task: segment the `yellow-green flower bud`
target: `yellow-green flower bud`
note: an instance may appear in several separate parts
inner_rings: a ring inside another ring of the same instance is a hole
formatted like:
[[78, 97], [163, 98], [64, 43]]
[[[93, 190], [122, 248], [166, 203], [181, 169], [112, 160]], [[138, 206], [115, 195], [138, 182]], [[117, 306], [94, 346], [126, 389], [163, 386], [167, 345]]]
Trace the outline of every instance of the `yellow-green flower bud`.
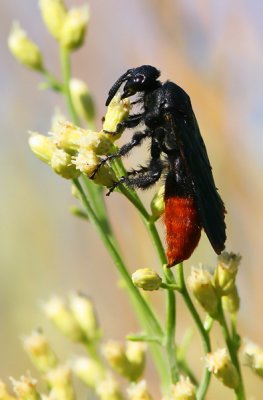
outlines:
[[100, 400], [123, 400], [123, 397], [121, 393], [119, 385], [115, 379], [110, 375], [108, 375], [103, 381], [99, 382], [97, 386], [96, 387], [96, 393], [98, 396]]
[[79, 357], [72, 361], [72, 370], [75, 375], [88, 386], [94, 389], [101, 381], [105, 379], [105, 371], [103, 366], [98, 362], [94, 359], [85, 357]]
[[86, 5], [81, 7], [68, 10], [61, 30], [59, 40], [62, 46], [66, 48], [71, 51], [78, 48], [83, 44], [85, 37], [87, 26], [89, 19], [89, 9]]
[[19, 62], [27, 67], [39, 71], [44, 71], [42, 56], [40, 50], [36, 44], [28, 38], [26, 32], [21, 28], [16, 21], [13, 25], [11, 32], [8, 39], [8, 45], [11, 52], [14, 56]]
[[163, 214], [165, 206], [164, 197], [164, 185], [162, 185], [156, 193], [153, 198], [151, 202], [151, 209], [154, 220], [156, 220]]
[[150, 394], [148, 390], [147, 385], [145, 380], [143, 380], [137, 383], [132, 383], [128, 389], [127, 390], [129, 400], [152, 400], [152, 396]]
[[263, 378], [263, 348], [262, 348], [256, 344], [248, 340], [246, 340], [244, 349], [245, 363], [259, 376]]
[[135, 286], [136, 286], [143, 289], [143, 290], [150, 291], [157, 290], [160, 288], [162, 281], [161, 277], [154, 271], [152, 269], [148, 268], [142, 268], [144, 269], [139, 269], [135, 271], [132, 275], [132, 280]]
[[[121, 96], [118, 92], [113, 98], [108, 107], [105, 117], [103, 125], [103, 130], [108, 132], [112, 132], [115, 133], [117, 128], [117, 125], [122, 122], [128, 118], [131, 107], [129, 99], [125, 99], [121, 100]], [[120, 137], [122, 132], [118, 132], [120, 133], [114, 135], [110, 135], [111, 140], [114, 141]]]
[[145, 343], [128, 341], [126, 345], [126, 356], [130, 364], [130, 379], [133, 381], [137, 381], [142, 375], [144, 371], [146, 358], [146, 347]]
[[114, 150], [114, 148], [109, 136], [103, 132], [99, 132], [85, 131], [85, 134], [81, 136], [79, 140], [79, 144], [80, 150], [89, 150], [93, 151], [96, 155], [103, 155], [108, 154]]
[[195, 387], [190, 380], [189, 377], [185, 377], [181, 375], [178, 382], [174, 385], [172, 385], [171, 394], [171, 399], [174, 400], [196, 400], [196, 389]]
[[236, 285], [234, 285], [234, 286], [230, 292], [229, 291], [228, 295], [222, 297], [222, 301], [223, 309], [228, 312], [232, 314], [237, 313], [238, 309], [239, 311], [240, 303], [240, 299]]
[[53, 154], [56, 150], [56, 146], [54, 142], [48, 137], [37, 133], [31, 133], [29, 139], [29, 145], [33, 153], [42, 161], [50, 165]]
[[79, 150], [79, 141], [82, 136], [87, 134], [87, 131], [81, 128], [76, 126], [70, 122], [66, 121], [61, 121], [56, 124], [54, 129], [50, 134], [54, 142], [59, 149], [62, 149], [68, 153], [68, 154], [73, 155]]
[[[11, 377], [10, 379], [12, 383], [13, 387], [13, 389], [19, 400], [40, 400], [40, 396], [36, 388], [36, 385], [37, 381], [29, 376], [21, 376], [20, 380], [15, 380], [15, 379]], [[1, 400], [3, 398], [1, 397], [0, 397]]]
[[80, 175], [80, 171], [76, 169], [76, 167], [72, 161], [71, 156], [63, 150], [61, 149], [56, 149], [52, 155], [51, 164], [52, 169], [59, 175], [66, 179], [72, 179], [76, 178]]
[[233, 389], [237, 389], [239, 385], [239, 378], [238, 373], [229, 356], [227, 352], [226, 348], [220, 348], [216, 352], [207, 354], [206, 357], [206, 365], [207, 369], [215, 375], [224, 385]]
[[216, 288], [219, 292], [219, 294], [224, 295], [228, 294], [233, 288], [235, 284], [235, 281], [241, 259], [241, 256], [237, 254], [230, 252], [232, 253], [222, 252], [218, 257], [218, 264], [215, 270], [214, 277], [214, 283]]
[[85, 82], [81, 80], [75, 78], [70, 80], [70, 88], [72, 99], [75, 109], [80, 117], [84, 119], [88, 122], [88, 126], [92, 129], [94, 128], [95, 110], [95, 107], [93, 99]]
[[58, 362], [57, 358], [54, 352], [51, 348], [45, 336], [39, 331], [34, 331], [28, 336], [23, 339], [23, 346], [25, 350], [29, 356], [32, 362], [35, 366], [40, 372], [46, 372], [50, 369], [55, 367]]
[[67, 13], [65, 5], [63, 0], [40, 0], [39, 3], [40, 8], [43, 19], [48, 30], [54, 38], [55, 37], [58, 41], [60, 38], [62, 29]]
[[69, 367], [65, 365], [61, 365], [56, 368], [48, 372], [45, 377], [48, 384], [51, 388], [50, 397], [51, 399], [60, 400], [74, 400], [75, 396], [71, 378], [71, 373]]
[[98, 324], [97, 318], [93, 304], [91, 300], [86, 296], [79, 293], [75, 293], [70, 296], [70, 307], [71, 311], [79, 325], [83, 331], [87, 339], [91, 341], [97, 340], [100, 336], [100, 330]]
[[46, 315], [64, 335], [73, 341], [83, 341], [84, 336], [82, 331], [71, 312], [65, 304], [65, 302], [59, 296], [54, 296], [46, 303], [42, 306]]
[[6, 387], [6, 386], [3, 381], [0, 380], [0, 399], [3, 400], [16, 400], [16, 398], [15, 397], [10, 395]]
[[130, 365], [129, 360], [128, 360], [126, 355], [124, 346], [120, 343], [115, 341], [109, 341], [103, 346], [102, 351], [104, 356], [111, 367], [112, 369], [121, 375], [129, 378], [130, 376]]
[[215, 289], [212, 284], [212, 278], [209, 272], [202, 268], [198, 268], [192, 267], [190, 276], [188, 278], [188, 283], [191, 290], [193, 294], [197, 300], [202, 306], [208, 314], [212, 316], [213, 318], [217, 316], [218, 304], [218, 300], [217, 295]]

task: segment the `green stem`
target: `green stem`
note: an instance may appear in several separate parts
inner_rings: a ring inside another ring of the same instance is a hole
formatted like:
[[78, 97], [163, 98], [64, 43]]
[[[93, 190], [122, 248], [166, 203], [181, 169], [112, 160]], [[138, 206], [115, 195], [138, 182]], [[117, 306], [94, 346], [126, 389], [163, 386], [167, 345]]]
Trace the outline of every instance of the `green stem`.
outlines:
[[[187, 307], [191, 314], [196, 324], [202, 339], [203, 345], [204, 350], [205, 354], [211, 352], [211, 347], [209, 335], [205, 329], [202, 322], [200, 317], [189, 295], [185, 282], [184, 277], [183, 264], [181, 263], [176, 266], [177, 270], [177, 283], [180, 287], [180, 291], [182, 295]], [[197, 400], [201, 400], [205, 398], [206, 392], [207, 392], [211, 376], [211, 373], [205, 368], [202, 379], [197, 391]]]
[[54, 91], [61, 92], [63, 91], [63, 84], [56, 79], [48, 70], [44, 69], [42, 72], [46, 79], [47, 83], [47, 87], [48, 87], [54, 90]]
[[[167, 356], [169, 361], [171, 377], [172, 382], [175, 383], [178, 379], [178, 367], [176, 357], [175, 335], [176, 319], [176, 299], [175, 294], [173, 290], [166, 290], [166, 314], [167, 318], [166, 325], [166, 346]], [[136, 208], [139, 212], [148, 231], [158, 255], [160, 261], [162, 265], [166, 264], [166, 257], [164, 249], [157, 230], [155, 225], [150, 216], [145, 209], [141, 201], [135, 192], [123, 186], [121, 188], [122, 192]], [[174, 278], [172, 271], [166, 268], [164, 275], [164, 280], [167, 285], [175, 283]]]
[[70, 88], [71, 69], [70, 62], [69, 53], [67, 49], [62, 46], [60, 46], [60, 55], [62, 71], [63, 81], [63, 90], [67, 103], [68, 108], [71, 115], [72, 120], [74, 124], [79, 125], [79, 119], [73, 104]]
[[[151, 309], [136, 287], [134, 286], [126, 267], [119, 253], [107, 233], [103, 228], [98, 218], [91, 207], [87, 199], [84, 191], [79, 181], [76, 179], [73, 181], [79, 193], [84, 206], [90, 219], [96, 227], [106, 248], [109, 252], [117, 268], [123, 279], [128, 290], [128, 293], [135, 307], [136, 312], [145, 329], [150, 330], [149, 334], [155, 335], [159, 337], [163, 336], [162, 329]], [[151, 348], [157, 369], [160, 375], [163, 387], [167, 389], [171, 381], [167, 378], [166, 367], [159, 349], [152, 344]]]
[[229, 353], [230, 357], [234, 365], [235, 366], [239, 376], [239, 385], [237, 389], [235, 391], [237, 400], [245, 400], [246, 396], [245, 395], [244, 383], [243, 382], [241, 370], [238, 358], [237, 349], [237, 348], [232, 338], [228, 328], [221, 302], [220, 301], [219, 307], [219, 311], [218, 309], [219, 316], [218, 320], [221, 326], [222, 331]]

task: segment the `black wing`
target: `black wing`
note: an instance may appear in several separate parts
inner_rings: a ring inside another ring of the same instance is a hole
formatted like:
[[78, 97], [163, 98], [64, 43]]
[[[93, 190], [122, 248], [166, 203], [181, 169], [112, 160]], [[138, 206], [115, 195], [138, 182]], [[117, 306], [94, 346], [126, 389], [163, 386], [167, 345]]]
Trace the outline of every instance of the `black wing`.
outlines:
[[225, 211], [224, 203], [217, 191], [212, 173], [212, 169], [209, 160], [204, 142], [202, 138], [196, 118], [190, 104], [190, 108], [187, 116], [182, 116], [178, 119], [178, 114], [174, 115], [169, 111], [170, 128], [175, 134], [178, 148], [181, 155], [185, 162], [187, 171], [192, 179], [194, 192], [201, 221], [204, 229], [212, 246], [217, 254], [221, 253], [225, 246], [226, 234], [226, 227], [224, 219]]

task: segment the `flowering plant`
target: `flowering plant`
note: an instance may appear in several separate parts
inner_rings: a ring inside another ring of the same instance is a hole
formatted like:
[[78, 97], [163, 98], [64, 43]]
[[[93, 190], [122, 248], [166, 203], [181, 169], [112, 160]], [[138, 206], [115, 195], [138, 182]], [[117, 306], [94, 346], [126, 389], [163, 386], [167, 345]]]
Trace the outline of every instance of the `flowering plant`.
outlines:
[[[67, 302], [58, 297], [51, 298], [43, 307], [45, 313], [63, 335], [85, 347], [87, 355], [62, 364], [42, 331], [35, 331], [23, 340], [23, 345], [31, 360], [47, 384], [45, 393], [40, 392], [36, 380], [27, 375], [18, 380], [12, 379], [14, 395], [9, 393], [4, 383], [0, 383], [0, 399], [35, 399], [72, 400], [76, 398], [71, 375], [75, 375], [87, 386], [89, 394], [103, 400], [125, 399], [124, 391], [115, 375], [124, 377], [127, 382], [127, 397], [132, 400], [159, 398], [150, 394], [151, 390], [143, 378], [147, 344], [159, 376], [161, 399], [193, 400], [206, 398], [212, 374], [233, 392], [236, 399], [245, 400], [245, 393], [239, 358], [241, 340], [237, 330], [237, 314], [240, 302], [236, 282], [236, 277], [241, 259], [239, 255], [225, 252], [220, 255], [212, 272], [201, 266], [192, 268], [186, 285], [182, 263], [175, 266], [175, 273], [167, 268], [165, 252], [155, 224], [164, 211], [163, 186], [158, 190], [151, 203], [151, 213], [147, 211], [139, 196], [133, 189], [120, 185], [117, 190], [136, 208], [154, 245], [161, 267], [159, 273], [149, 268], [138, 269], [130, 276], [111, 226], [104, 200], [104, 187], [110, 187], [115, 180], [127, 173], [120, 159], [102, 165], [94, 179], [90, 179], [104, 155], [109, 155], [117, 150], [116, 142], [123, 132], [119, 130], [114, 136], [107, 132], [117, 132], [117, 126], [128, 118], [132, 105], [117, 94], [109, 105], [102, 125], [97, 131], [95, 125], [95, 109], [93, 99], [85, 83], [71, 76], [70, 54], [84, 43], [90, 12], [86, 6], [67, 10], [63, 0], [40, 0], [40, 7], [43, 19], [48, 30], [58, 43], [60, 51], [63, 75], [62, 80], [57, 79], [47, 68], [39, 48], [16, 23], [13, 27], [8, 42], [10, 50], [20, 63], [40, 73], [45, 79], [42, 88], [55, 90], [66, 98], [71, 121], [59, 114], [55, 115], [48, 136], [35, 132], [30, 134], [29, 145], [34, 154], [42, 161], [52, 168], [55, 173], [72, 182], [72, 193], [79, 202], [79, 206], [72, 209], [73, 214], [90, 222], [96, 229], [122, 277], [126, 290], [142, 328], [142, 332], [128, 336], [125, 345], [114, 341], [103, 343], [103, 337], [93, 304], [87, 296], [79, 293], [72, 293]], [[202, 377], [199, 381], [186, 359], [187, 338], [180, 343], [175, 343], [176, 323], [176, 295], [182, 297], [201, 336], [204, 352]], [[162, 326], [155, 311], [141, 291], [165, 290], [166, 296], [166, 326]], [[246, 362], [259, 376], [263, 377], [263, 349], [248, 341], [245, 347]], [[212, 329], [216, 322], [221, 326], [225, 347], [212, 349], [211, 341]], [[204, 321], [188, 290], [206, 313]]]

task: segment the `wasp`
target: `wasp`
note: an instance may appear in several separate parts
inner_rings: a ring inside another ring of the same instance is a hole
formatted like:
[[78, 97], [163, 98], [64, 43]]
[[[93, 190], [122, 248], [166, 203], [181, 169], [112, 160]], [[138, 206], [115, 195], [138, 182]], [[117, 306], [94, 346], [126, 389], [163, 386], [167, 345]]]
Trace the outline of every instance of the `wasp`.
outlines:
[[143, 129], [135, 133], [130, 141], [122, 146], [116, 153], [106, 156], [100, 163], [93, 175], [94, 176], [102, 164], [115, 158], [125, 156], [135, 147], [139, 145], [146, 139], [150, 139], [149, 158], [147, 164], [127, 172], [127, 175], [122, 177], [111, 186], [110, 192], [120, 185], [124, 184], [134, 188], [145, 189], [151, 187], [163, 176], [165, 177], [165, 186], [164, 199], [165, 203], [164, 222], [166, 229], [167, 254], [168, 268], [189, 258], [198, 244], [203, 228], [215, 252], [219, 255], [224, 248], [226, 239], [225, 210], [224, 204], [216, 188], [207, 152], [188, 94], [179, 86], [169, 80], [163, 83], [159, 80], [160, 71], [151, 65], [144, 65], [139, 67], [127, 70], [114, 84], [109, 92], [106, 104], [107, 106], [123, 84], [122, 99], [138, 94], [137, 98], [132, 104], [140, 105], [139, 112], [130, 115], [127, 120], [118, 125], [117, 131], [127, 128], [134, 128], [143, 123]]

